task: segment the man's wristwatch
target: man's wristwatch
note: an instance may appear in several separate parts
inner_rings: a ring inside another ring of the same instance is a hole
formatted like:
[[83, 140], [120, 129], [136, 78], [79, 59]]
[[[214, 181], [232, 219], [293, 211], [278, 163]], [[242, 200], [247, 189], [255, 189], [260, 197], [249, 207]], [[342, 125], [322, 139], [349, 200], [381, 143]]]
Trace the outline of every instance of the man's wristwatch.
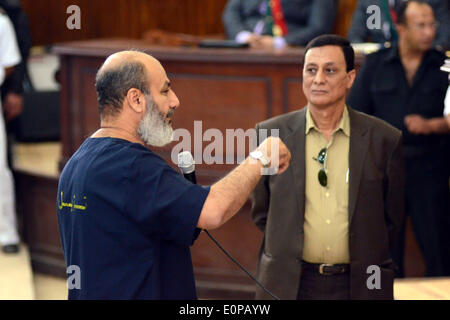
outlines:
[[270, 164], [269, 160], [265, 157], [261, 151], [257, 150], [250, 152], [249, 156], [254, 159], [260, 161], [264, 168], [268, 168]]

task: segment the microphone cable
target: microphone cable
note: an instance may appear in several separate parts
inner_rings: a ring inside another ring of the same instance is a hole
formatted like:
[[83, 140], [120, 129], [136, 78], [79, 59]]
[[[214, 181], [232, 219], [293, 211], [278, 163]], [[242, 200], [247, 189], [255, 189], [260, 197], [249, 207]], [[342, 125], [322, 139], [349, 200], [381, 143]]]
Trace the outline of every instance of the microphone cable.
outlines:
[[[195, 173], [195, 162], [192, 155], [189, 151], [184, 151], [178, 154], [178, 166], [181, 172], [187, 180], [194, 184], [197, 184]], [[267, 289], [248, 271], [235, 259], [223, 248], [220, 244], [206, 229], [202, 229], [208, 236], [227, 257], [243, 271], [261, 288], [275, 300], [280, 300], [280, 298], [273, 294]]]
[[275, 300], [279, 300], [281, 299], [267, 289], [244, 267], [226, 251], [214, 237], [210, 234], [208, 230], [204, 229], [203, 230], [207, 235], [217, 246], [229, 259], [233, 262], [243, 271], [261, 288]]

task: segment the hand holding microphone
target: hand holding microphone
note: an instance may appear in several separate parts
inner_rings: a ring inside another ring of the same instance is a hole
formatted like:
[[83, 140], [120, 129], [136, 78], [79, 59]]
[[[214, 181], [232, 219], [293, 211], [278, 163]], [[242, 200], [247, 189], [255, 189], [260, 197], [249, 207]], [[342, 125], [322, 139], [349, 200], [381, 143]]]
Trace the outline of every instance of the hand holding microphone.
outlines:
[[[252, 191], [265, 173], [264, 169], [275, 169], [271, 171], [278, 174], [283, 173], [288, 168], [291, 156], [290, 152], [283, 142], [277, 137], [269, 137], [263, 141], [253, 154], [226, 176], [211, 186], [210, 191], [202, 209], [198, 222], [197, 227], [201, 229], [207, 229], [211, 230], [219, 227], [231, 218], [244, 205]], [[178, 165], [186, 178], [191, 182], [196, 183], [195, 174], [195, 162], [190, 152], [183, 152], [178, 155]]]
[[[264, 168], [276, 168], [276, 173], [281, 174], [288, 168], [291, 156], [289, 150], [279, 138], [269, 137], [263, 141], [259, 147], [240, 165], [228, 175], [212, 186], [210, 192], [201, 212], [197, 227], [203, 229], [208, 236], [229, 258], [262, 288], [262, 289], [276, 300], [280, 299], [267, 289], [247, 270], [223, 248], [211, 234], [205, 229], [213, 229], [218, 227], [224, 223], [234, 215], [243, 205], [261, 177], [261, 170], [255, 170], [255, 163], [251, 163], [251, 159], [258, 160]], [[195, 162], [192, 155], [189, 151], [185, 151], [178, 154], [178, 165], [185, 178], [196, 185], [195, 166]]]
[[178, 166], [183, 175], [186, 179], [194, 184], [197, 184], [195, 172], [195, 162], [192, 155], [189, 151], [184, 151], [178, 154]]
[[260, 161], [264, 168], [269, 168], [274, 169], [276, 174], [281, 174], [286, 171], [289, 166], [291, 155], [289, 150], [280, 138], [276, 137], [269, 137], [264, 140], [254, 152], [250, 153], [250, 157]]
[[[273, 168], [277, 170], [276, 173], [279, 174], [283, 173], [289, 166], [291, 155], [289, 150], [279, 137], [267, 137], [256, 150], [250, 153], [250, 157], [260, 161], [264, 168]], [[197, 184], [195, 172], [195, 162], [192, 155], [189, 151], [184, 151], [178, 154], [178, 166], [185, 178], [195, 184]]]

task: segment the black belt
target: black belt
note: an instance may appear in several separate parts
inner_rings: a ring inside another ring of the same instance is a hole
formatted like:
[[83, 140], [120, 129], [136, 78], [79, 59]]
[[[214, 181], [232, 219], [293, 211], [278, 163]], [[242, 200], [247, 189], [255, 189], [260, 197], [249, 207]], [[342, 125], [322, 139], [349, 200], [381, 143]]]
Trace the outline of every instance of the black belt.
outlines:
[[323, 264], [309, 263], [305, 261], [302, 261], [302, 269], [305, 269], [311, 271], [316, 272], [322, 275], [334, 275], [348, 273], [350, 270], [350, 265], [348, 264]]

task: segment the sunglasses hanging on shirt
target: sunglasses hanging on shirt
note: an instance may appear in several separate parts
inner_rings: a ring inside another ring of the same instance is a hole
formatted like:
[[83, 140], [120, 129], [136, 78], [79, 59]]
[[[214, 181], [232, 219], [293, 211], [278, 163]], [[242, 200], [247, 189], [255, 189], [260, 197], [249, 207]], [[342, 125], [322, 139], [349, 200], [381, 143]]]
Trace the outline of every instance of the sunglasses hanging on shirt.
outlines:
[[326, 162], [327, 152], [327, 148], [325, 147], [320, 150], [318, 155], [317, 158], [313, 157], [313, 159], [319, 162], [322, 166], [322, 167], [318, 173], [318, 179], [320, 184], [324, 187], [328, 186], [327, 185], [327, 181], [328, 179], [326, 171], [326, 165], [325, 167]]

